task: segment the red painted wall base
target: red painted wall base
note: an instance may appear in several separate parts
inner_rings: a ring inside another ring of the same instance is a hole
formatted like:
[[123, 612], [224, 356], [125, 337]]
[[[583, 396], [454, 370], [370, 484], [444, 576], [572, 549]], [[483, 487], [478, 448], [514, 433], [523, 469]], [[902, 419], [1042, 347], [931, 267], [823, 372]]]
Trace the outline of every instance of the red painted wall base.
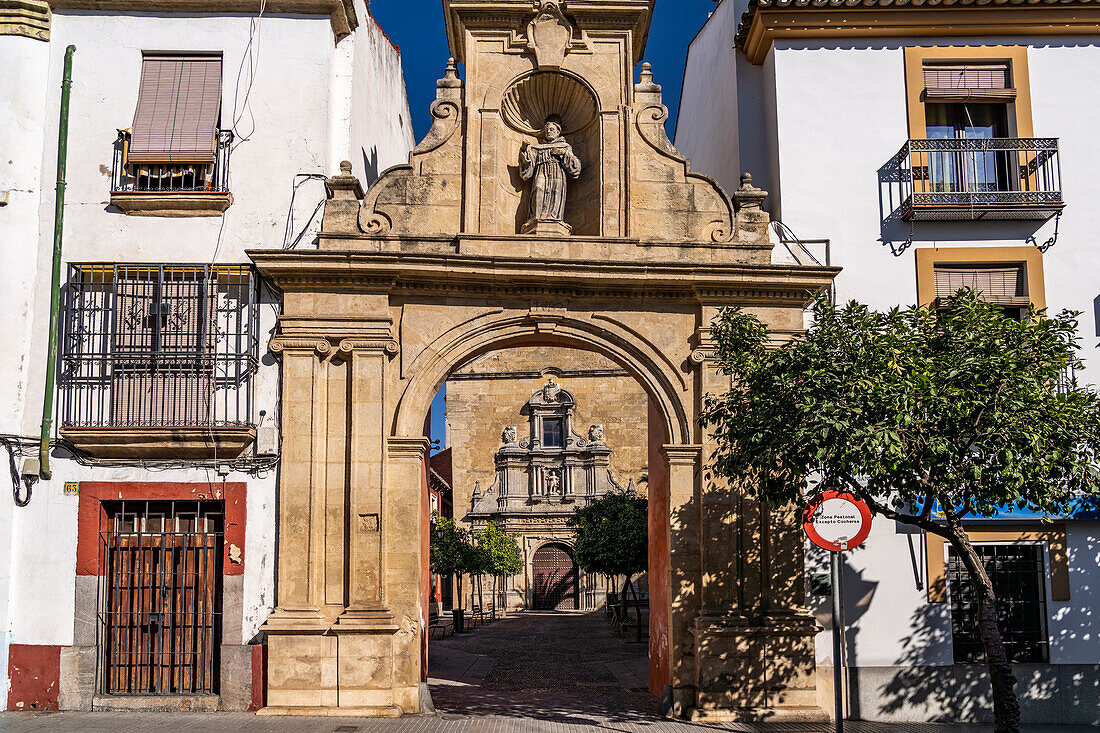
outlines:
[[7, 709], [11, 711], [55, 711], [59, 709], [58, 704], [61, 646], [45, 645], [11, 644], [9, 648], [8, 670], [11, 688], [7, 699]]

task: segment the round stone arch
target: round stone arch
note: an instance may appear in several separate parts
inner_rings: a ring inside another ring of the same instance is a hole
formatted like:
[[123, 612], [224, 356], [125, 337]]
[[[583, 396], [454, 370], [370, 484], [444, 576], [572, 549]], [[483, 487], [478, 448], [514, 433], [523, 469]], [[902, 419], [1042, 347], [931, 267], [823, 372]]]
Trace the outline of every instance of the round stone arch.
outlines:
[[695, 415], [688, 412], [681, 396], [688, 396], [686, 379], [661, 352], [639, 334], [605, 320], [596, 323], [591, 320], [557, 314], [550, 318], [534, 316], [525, 312], [521, 314], [491, 314], [457, 325], [437, 338], [422, 351], [407, 369], [411, 378], [399, 397], [394, 420], [393, 437], [418, 436], [431, 403], [439, 389], [453, 372], [467, 362], [485, 353], [526, 345], [555, 345], [591, 351], [604, 355], [624, 369], [642, 386], [656, 410], [666, 442], [673, 445], [691, 445], [696, 422]]

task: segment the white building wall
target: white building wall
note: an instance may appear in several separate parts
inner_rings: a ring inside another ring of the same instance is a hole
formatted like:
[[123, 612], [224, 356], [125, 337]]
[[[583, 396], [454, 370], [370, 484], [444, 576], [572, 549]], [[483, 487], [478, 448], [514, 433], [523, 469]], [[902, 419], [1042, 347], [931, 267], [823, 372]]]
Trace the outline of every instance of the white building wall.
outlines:
[[[903, 55], [905, 45], [956, 45], [993, 43], [988, 39], [923, 38], [882, 41], [847, 40], [841, 45], [816, 44], [812, 49], [791, 41], [775, 42], [777, 117], [783, 221], [802, 237], [830, 237], [834, 262], [845, 268], [836, 280], [839, 300], [854, 298], [877, 308], [916, 302], [914, 248], [982, 245], [1022, 246], [1045, 242], [1054, 234], [1055, 222], [918, 222], [913, 225], [887, 218], [900, 202], [888, 199], [887, 164], [908, 136]], [[1100, 267], [1100, 252], [1090, 242], [1100, 223], [1100, 212], [1086, 203], [1100, 186], [1100, 173], [1094, 165], [1098, 146], [1091, 128], [1100, 101], [1080, 98], [1073, 80], [1096, 72], [1100, 63], [1100, 38], [997, 38], [1002, 45], [1027, 45], [1035, 135], [1059, 138], [1063, 190], [1067, 205], [1058, 227], [1058, 241], [1044, 256], [1047, 304], [1052, 313], [1064, 309], [1081, 311], [1082, 359], [1095, 363], [1100, 325], [1095, 317], [1100, 286], [1086, 274]], [[1096, 382], [1087, 370], [1081, 377]], [[904, 247], [911, 233], [913, 246]]]
[[734, 37], [738, 19], [736, 3], [732, 0], [723, 0], [713, 12], [688, 49], [674, 136], [679, 150], [690, 160], [705, 160], [710, 169], [695, 168], [701, 172], [711, 174], [729, 193], [738, 189], [741, 167], [739, 146], [733, 143], [738, 127], [738, 68]]
[[[1049, 310], [1080, 310], [1081, 357], [1095, 365], [1078, 376], [1088, 383], [1098, 382], [1096, 348], [1100, 335], [1100, 252], [1093, 241], [1100, 226], [1100, 211], [1090, 203], [1100, 185], [1095, 120], [1100, 119], [1100, 97], [1079, 94], [1079, 80], [1100, 75], [1100, 38], [1084, 37], [940, 38], [824, 41], [779, 39], [759, 67], [738, 53], [736, 82], [689, 66], [681, 115], [693, 124], [681, 124], [676, 144], [693, 154], [692, 166], [726, 181], [737, 173], [713, 128], [693, 117], [739, 104], [737, 143], [741, 168], [753, 169], [755, 182], [770, 192], [768, 209], [802, 238], [830, 238], [833, 263], [844, 268], [836, 280], [838, 301], [855, 299], [880, 309], [917, 302], [915, 250], [922, 247], [1027, 246], [1044, 243], [1058, 230], [1057, 242], [1044, 255], [1045, 292]], [[890, 215], [900, 203], [891, 184], [888, 164], [909, 137], [903, 51], [907, 45], [991, 45], [1027, 45], [1035, 136], [1060, 138], [1062, 185], [1067, 206], [1060, 222], [919, 222], [912, 226]], [[845, 578], [848, 662], [862, 672], [852, 679], [853, 710], [866, 719], [947, 720], [984, 715], [979, 681], [968, 710], [955, 709], [963, 683], [952, 675], [950, 604], [927, 602], [924, 540], [919, 532], [879, 517], [865, 546], [845, 554]], [[1097, 605], [1100, 522], [1069, 521], [1071, 600], [1054, 602], [1046, 579], [1052, 665], [1096, 665], [1100, 660], [1100, 637], [1093, 616]], [[1066, 694], [1082, 680], [1059, 679], [1055, 666], [1034, 665], [1024, 672], [1028, 712], [1052, 722], [1063, 720], [1056, 693]], [[933, 679], [924, 702], [897, 688], [897, 670], [911, 666], [939, 668], [946, 676]], [[828, 599], [817, 597], [814, 611], [826, 631], [817, 638], [817, 659], [824, 667], [833, 665]], [[722, 53], [729, 34], [707, 29], [695, 41], [717, 47], [691, 49], [691, 56], [706, 58]], [[826, 553], [808, 548], [809, 570], [828, 571]], [[698, 101], [707, 94], [721, 99]]]
[[[45, 143], [46, 86], [50, 47], [45, 41], [19, 36], [0, 36], [0, 58], [4, 59], [6, 72], [0, 76], [0, 171], [0, 198], [7, 201], [0, 209], [0, 239], [4, 244], [4, 266], [0, 272], [0, 332], [7, 336], [9, 347], [0, 352], [0, 434], [16, 434], [20, 432], [22, 404], [28, 390], [27, 371], [28, 348], [11, 348], [17, 344], [31, 345], [30, 296], [34, 289], [39, 226], [38, 203], [43, 183], [41, 152]], [[0, 679], [5, 680], [0, 690], [6, 702], [10, 602], [9, 591], [12, 570], [12, 523], [15, 506], [11, 492], [4, 489], [0, 498]], [[3, 451], [0, 458], [6, 465], [9, 456]]]
[[[351, 95], [350, 146], [345, 158], [353, 163], [353, 170], [366, 187], [375, 181], [380, 173], [392, 166], [408, 162], [408, 153], [414, 145], [414, 135], [401, 65], [400, 52], [364, 8], [358, 12], [362, 22], [355, 34], [355, 48]], [[439, 77], [443, 76], [446, 58], [439, 58]]]
[[[54, 169], [63, 49], [76, 44], [70, 117], [63, 278], [69, 262], [249, 263], [244, 250], [285, 245], [295, 173], [334, 174], [339, 164], [330, 164], [334, 151], [345, 157], [352, 138], [386, 162], [406, 159], [412, 140], [398, 55], [361, 6], [359, 28], [343, 54], [338, 53], [328, 16], [266, 15], [258, 21], [247, 15], [55, 12], [50, 45], [41, 43], [39, 117], [46, 123], [30, 153], [35, 171]], [[222, 127], [235, 130], [230, 165], [230, 188], [234, 201], [222, 218], [128, 217], [110, 205], [110, 176], [117, 129], [132, 126], [143, 50], [223, 52]], [[0, 593], [11, 587], [10, 639], [15, 643], [65, 645], [73, 643], [74, 597], [78, 497], [62, 495], [64, 481], [220, 482], [214, 469], [82, 466], [55, 454], [52, 481], [38, 483], [31, 506], [13, 511], [10, 563], [17, 573]], [[33, 297], [33, 309], [20, 323], [24, 332], [40, 335], [30, 346], [20, 421], [2, 429], [34, 436], [39, 426], [48, 316], [54, 195], [51, 187], [42, 186], [27, 204], [27, 285], [19, 289]], [[250, 474], [233, 472], [224, 479], [247, 483], [243, 638], [224, 640], [229, 644], [250, 642], [273, 607], [276, 470]], [[270, 424], [278, 414], [279, 366], [266, 347], [276, 325], [277, 305], [265, 288], [261, 299], [259, 333], [261, 367], [254, 379], [253, 420]], [[294, 198], [294, 233], [308, 221], [324, 192], [317, 182], [308, 194]], [[356, 88], [373, 91], [360, 94], [373, 108], [360, 114], [332, 104], [334, 93], [353, 94]], [[18, 379], [5, 351], [0, 366], [5, 405]], [[1, 298], [10, 298], [12, 270], [6, 266]], [[309, 231], [298, 246], [315, 245]], [[342, 76], [349, 83], [339, 88], [334, 80]], [[0, 543], [7, 528], [0, 524]], [[319, 226], [319, 214], [309, 229]]]
[[[907, 45], [966, 45], [966, 39], [922, 39], [878, 41], [847, 40], [838, 45], [777, 41], [774, 48], [776, 115], [783, 221], [801, 237], [829, 237], [833, 262], [844, 268], [836, 280], [838, 300], [856, 299], [879, 309], [916, 302], [915, 248], [982, 245], [1019, 246], [1048, 240], [1056, 222], [918, 222], [912, 227], [913, 246], [904, 248], [911, 227], [902, 221], [884, 221], [900, 202], [887, 199], [886, 165], [908, 138], [903, 49]], [[1081, 310], [1082, 358], [1095, 364], [1098, 327], [1094, 310], [1100, 302], [1100, 252], [1093, 245], [1093, 233], [1100, 228], [1100, 213], [1086, 203], [1100, 186], [1100, 174], [1095, 167], [1097, 144], [1089, 121], [1100, 118], [1100, 100], [1080, 100], [1071, 80], [1100, 72], [1100, 39], [1005, 38], [996, 43], [1030, 45], [1028, 54], [1035, 135], [1060, 138], [1062, 180], [1067, 206], [1059, 225], [1058, 242], [1043, 256], [1048, 308]], [[851, 652], [854, 665], [951, 664], [949, 608], [925, 603], [912, 578], [909, 542], [917, 545], [920, 539], [894, 530], [893, 523], [879, 518], [864, 551], [849, 553], [849, 580], [875, 586], [862, 607], [849, 605], [855, 640]], [[1086, 579], [1069, 603], [1050, 603], [1051, 663], [1098, 663], [1100, 642], [1094, 634], [1061, 632], [1088, 622], [1092, 600]], [[831, 658], [829, 637], [819, 637], [819, 660]], [[1072, 524], [1087, 549], [1081, 524]], [[1092, 560], [1074, 572], [1098, 567]], [[1090, 370], [1080, 376], [1086, 381], [1096, 381]]]

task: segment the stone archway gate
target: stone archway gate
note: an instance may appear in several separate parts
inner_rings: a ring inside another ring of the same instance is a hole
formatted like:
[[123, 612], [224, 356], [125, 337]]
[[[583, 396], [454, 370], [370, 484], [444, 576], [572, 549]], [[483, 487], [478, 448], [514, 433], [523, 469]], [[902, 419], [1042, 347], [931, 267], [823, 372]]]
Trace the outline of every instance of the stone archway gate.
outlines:
[[[630, 77], [644, 47], [653, 0], [540, 0], [444, 0], [451, 50], [468, 72], [462, 82], [452, 60], [438, 86], [431, 130], [404, 165], [390, 169], [365, 193], [347, 163], [328, 183], [329, 193], [317, 250], [250, 252], [258, 268], [284, 291], [284, 311], [270, 349], [282, 359], [282, 463], [278, 500], [277, 607], [268, 620], [267, 712], [390, 715], [420, 711], [426, 660], [427, 551], [424, 422], [431, 400], [451, 371], [484, 352], [525, 344], [558, 344], [600, 352], [630, 372], [649, 393], [651, 552], [650, 687], [679, 713], [714, 718], [769, 714], [815, 717], [814, 623], [804, 606], [801, 539], [791, 515], [765, 510], [702, 478], [709, 443], [697, 420], [703, 396], [724, 386], [709, 361], [709, 323], [720, 307], [737, 304], [758, 315], [780, 336], [801, 331], [804, 306], [834, 278], [836, 269], [772, 265], [763, 193], [746, 178], [731, 200], [713, 180], [692, 171], [664, 134], [666, 111], [647, 65], [636, 84]], [[570, 186], [562, 224], [529, 226], [528, 186], [519, 175], [520, 154], [552, 112], [584, 168]]]

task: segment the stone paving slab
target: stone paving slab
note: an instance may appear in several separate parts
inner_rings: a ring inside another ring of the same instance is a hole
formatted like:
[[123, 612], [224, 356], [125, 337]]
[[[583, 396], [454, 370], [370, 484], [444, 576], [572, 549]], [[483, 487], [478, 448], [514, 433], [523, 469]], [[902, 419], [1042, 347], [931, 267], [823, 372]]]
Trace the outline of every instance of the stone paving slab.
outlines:
[[[831, 724], [779, 724], [695, 723], [658, 717], [656, 698], [644, 691], [648, 674], [644, 647], [613, 635], [601, 614], [531, 614], [512, 616], [461, 635], [431, 641], [429, 683], [437, 715], [386, 719], [322, 717], [259, 717], [250, 713], [44, 713], [38, 712], [0, 713], [0, 733], [200, 733], [224, 730], [251, 733], [704, 733], [711, 731], [732, 731], [736, 733], [834, 733]], [[845, 733], [989, 733], [993, 726], [973, 726], [847, 722]], [[1020, 733], [1097, 733], [1100, 728], [1056, 726], [1024, 727]]]
[[[260, 717], [250, 713], [17, 713], [0, 713], [0, 732], [13, 733], [202, 733], [218, 731], [237, 731], [244, 733], [684, 733], [705, 733], [709, 731], [732, 731], [736, 733], [834, 733], [831, 725], [807, 724], [701, 724], [647, 717], [628, 719], [600, 718], [561, 720], [550, 714], [545, 717], [463, 716], [444, 714], [433, 716], [411, 716], [395, 720], [325, 717]], [[993, 726], [977, 726], [926, 724], [887, 724], [848, 721], [845, 726], [846, 733], [989, 733]], [[1086, 726], [1023, 726], [1020, 733], [1096, 733], [1099, 728]]]

